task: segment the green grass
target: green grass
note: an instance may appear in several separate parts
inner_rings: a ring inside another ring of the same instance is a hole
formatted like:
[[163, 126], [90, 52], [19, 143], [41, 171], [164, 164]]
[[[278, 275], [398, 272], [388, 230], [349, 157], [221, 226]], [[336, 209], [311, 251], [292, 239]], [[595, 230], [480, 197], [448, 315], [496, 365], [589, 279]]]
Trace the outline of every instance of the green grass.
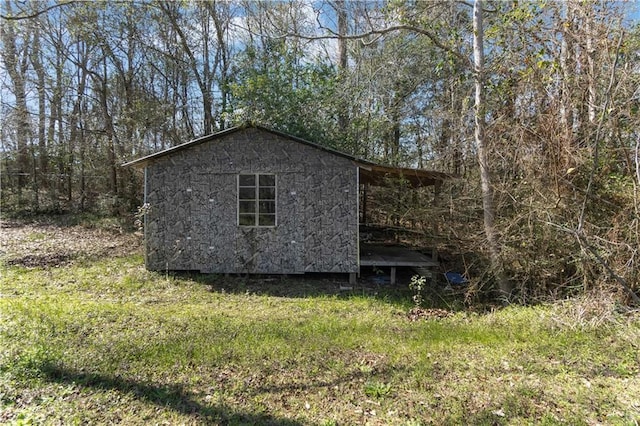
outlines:
[[144, 271], [141, 255], [84, 261], [62, 268], [38, 268], [4, 267], [0, 281], [0, 423], [17, 424], [276, 424], [287, 425], [398, 424], [637, 424], [640, 420], [640, 319], [608, 310], [606, 320], [595, 321], [571, 304], [506, 308], [482, 315], [460, 311], [447, 318], [410, 322], [407, 317], [411, 297], [358, 292], [337, 294], [329, 291], [333, 284], [320, 280], [247, 280], [234, 277], [185, 275], [169, 276]]

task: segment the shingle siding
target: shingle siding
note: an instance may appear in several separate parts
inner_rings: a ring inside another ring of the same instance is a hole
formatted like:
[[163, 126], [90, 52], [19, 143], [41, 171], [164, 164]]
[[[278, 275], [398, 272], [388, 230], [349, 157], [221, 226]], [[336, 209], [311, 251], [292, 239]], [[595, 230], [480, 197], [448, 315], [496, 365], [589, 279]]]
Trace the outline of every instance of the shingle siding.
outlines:
[[[354, 272], [358, 271], [358, 189], [357, 184], [358, 168], [351, 160], [261, 129], [248, 128], [154, 159], [147, 164], [147, 201], [150, 206], [146, 223], [146, 263], [149, 270], [194, 270], [213, 273], [261, 273]], [[277, 175], [277, 226], [273, 228], [247, 228], [237, 226], [237, 177], [238, 173], [272, 173]]]

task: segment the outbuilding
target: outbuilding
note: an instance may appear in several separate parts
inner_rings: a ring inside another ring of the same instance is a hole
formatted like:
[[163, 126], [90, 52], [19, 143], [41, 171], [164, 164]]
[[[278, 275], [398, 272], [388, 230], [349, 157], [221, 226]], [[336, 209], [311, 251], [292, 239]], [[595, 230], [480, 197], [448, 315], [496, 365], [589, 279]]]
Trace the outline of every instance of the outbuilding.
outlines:
[[266, 127], [248, 125], [232, 128], [187, 142], [124, 164], [144, 168], [145, 238], [145, 263], [148, 270], [190, 270], [205, 273], [298, 274], [314, 272], [351, 274], [354, 279], [362, 263], [359, 236], [360, 186], [379, 184], [390, 177], [401, 177], [414, 186], [439, 184], [449, 176], [438, 172], [378, 165]]

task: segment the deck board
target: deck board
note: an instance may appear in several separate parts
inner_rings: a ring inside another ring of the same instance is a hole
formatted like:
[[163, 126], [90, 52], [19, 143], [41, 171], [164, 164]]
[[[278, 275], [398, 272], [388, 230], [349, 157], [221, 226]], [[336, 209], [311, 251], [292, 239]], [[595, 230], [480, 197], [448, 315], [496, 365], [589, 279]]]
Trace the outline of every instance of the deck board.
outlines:
[[431, 257], [405, 247], [367, 244], [361, 244], [360, 251], [360, 266], [395, 267], [437, 267], [438, 263], [431, 258]]

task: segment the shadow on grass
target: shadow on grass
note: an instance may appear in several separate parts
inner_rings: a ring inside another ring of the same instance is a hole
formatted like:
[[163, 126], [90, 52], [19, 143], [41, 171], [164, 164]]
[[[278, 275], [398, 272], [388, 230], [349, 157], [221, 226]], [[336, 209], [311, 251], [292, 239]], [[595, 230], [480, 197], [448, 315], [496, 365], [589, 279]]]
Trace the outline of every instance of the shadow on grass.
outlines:
[[[410, 310], [414, 305], [413, 299], [414, 293], [408, 286], [414, 273], [411, 269], [398, 270], [398, 281], [394, 284], [390, 284], [384, 274], [379, 274], [374, 271], [364, 270], [354, 286], [350, 286], [347, 274], [324, 274], [318, 273], [299, 275], [204, 274], [195, 272], [181, 271], [169, 272], [170, 276], [179, 280], [189, 280], [205, 286], [209, 291], [218, 293], [262, 295], [276, 297], [298, 298], [335, 297], [342, 299], [361, 298], [369, 298], [385, 302], [402, 309]], [[460, 311], [466, 308], [463, 293], [447, 294], [442, 283], [436, 277], [424, 291], [424, 307], [445, 309], [451, 311]]]
[[170, 409], [178, 413], [191, 416], [198, 420], [208, 423], [231, 425], [244, 425], [249, 424], [291, 426], [303, 425], [302, 423], [292, 420], [276, 417], [262, 413], [253, 413], [239, 412], [224, 406], [212, 406], [204, 405], [196, 400], [191, 394], [179, 385], [164, 386], [96, 373], [89, 373], [62, 368], [52, 363], [45, 363], [40, 369], [45, 379], [50, 382], [75, 385], [98, 390], [114, 390], [118, 392], [131, 395], [138, 399], [161, 407]]
[[292, 298], [331, 297], [349, 298], [354, 297], [368, 297], [385, 300], [397, 304], [404, 304], [411, 301], [411, 294], [408, 284], [410, 277], [405, 282], [401, 281], [393, 285], [386, 283], [381, 284], [372, 279], [371, 275], [362, 275], [354, 286], [349, 284], [348, 274], [312, 273], [301, 275], [271, 275], [249, 274], [207, 274], [185, 271], [174, 271], [169, 273], [173, 278], [190, 280], [203, 285], [212, 292], [235, 294], [250, 294]]
[[[409, 369], [405, 367], [396, 365], [385, 365], [383, 366], [371, 367], [367, 370], [358, 370], [346, 372], [337, 377], [330, 379], [319, 379], [311, 378], [307, 381], [302, 381], [292, 378], [291, 381], [282, 383], [265, 383], [248, 390], [247, 394], [253, 395], [274, 394], [284, 393], [285, 394], [295, 394], [301, 391], [305, 392], [307, 391], [321, 389], [337, 389], [346, 384], [351, 390], [362, 391], [362, 397], [366, 396], [364, 388], [366, 382], [377, 382], [383, 379], [387, 380], [396, 376], [402, 377], [408, 374]], [[369, 367], [363, 364], [363, 368]]]

